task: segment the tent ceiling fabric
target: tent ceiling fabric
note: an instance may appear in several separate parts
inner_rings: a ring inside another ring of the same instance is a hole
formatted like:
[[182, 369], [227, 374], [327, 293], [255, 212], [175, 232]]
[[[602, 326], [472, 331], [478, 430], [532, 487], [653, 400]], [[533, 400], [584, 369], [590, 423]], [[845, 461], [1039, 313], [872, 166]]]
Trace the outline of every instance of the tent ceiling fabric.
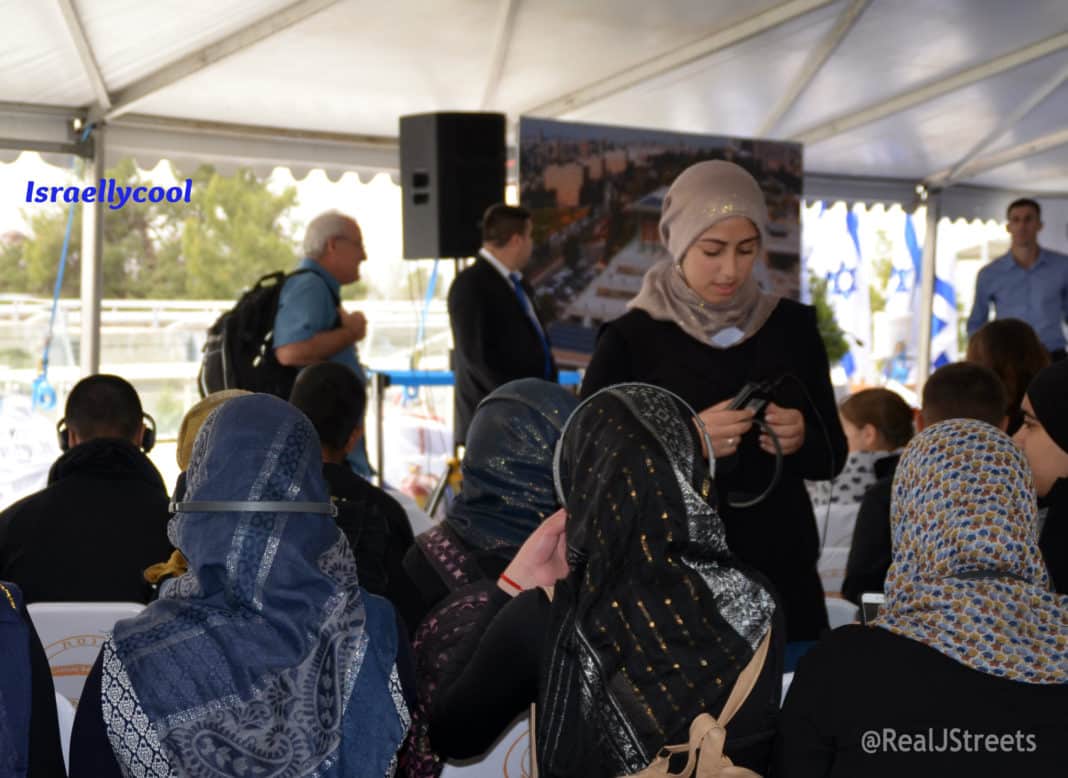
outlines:
[[[396, 172], [397, 117], [407, 113], [481, 108], [518, 115], [600, 84], [625, 84], [608, 95], [553, 114], [564, 119], [723, 135], [754, 136], [849, 9], [854, 0], [673, 0], [668, 5], [639, 0], [393, 0], [387, 4], [364, 0], [70, 0], [111, 98], [184, 58], [207, 56], [204, 50], [271, 18], [293, 13], [300, 20], [142, 98], [108, 126], [109, 156], [129, 154], [148, 167], [164, 156], [180, 164], [206, 160], [226, 169], [244, 164], [261, 171], [283, 164], [299, 172], [319, 166], [334, 176], [345, 170]], [[913, 190], [917, 182], [954, 167], [963, 155], [1068, 64], [1068, 4], [1061, 0], [922, 0], [871, 0], [775, 128], [775, 137], [794, 138], [839, 119], [861, 123], [805, 146], [806, 190], [862, 199]], [[11, 159], [15, 139], [54, 144], [70, 143], [69, 118], [94, 106], [94, 92], [58, 0], [0, 0], [0, 73], [0, 159]], [[1068, 126], [1068, 83], [1061, 85], [976, 156], [978, 174], [960, 183], [1050, 195], [1068, 193], [1068, 139], [1055, 134]], [[1023, 63], [913, 105], [908, 97], [1016, 53]], [[981, 166], [985, 157], [1046, 139], [1041, 153], [992, 168]], [[878, 108], [903, 99], [907, 109], [879, 118]], [[494, 39], [505, 10], [512, 22]], [[775, 20], [750, 33], [755, 18]]]

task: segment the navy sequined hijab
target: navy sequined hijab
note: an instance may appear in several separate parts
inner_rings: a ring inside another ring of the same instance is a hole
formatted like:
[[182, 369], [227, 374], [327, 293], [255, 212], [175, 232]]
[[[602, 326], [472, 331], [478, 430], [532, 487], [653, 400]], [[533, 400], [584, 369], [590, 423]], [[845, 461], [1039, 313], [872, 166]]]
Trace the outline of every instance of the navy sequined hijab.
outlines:
[[446, 522], [465, 542], [478, 549], [497, 552], [510, 559], [534, 529], [558, 508], [553, 486], [552, 458], [561, 429], [578, 402], [574, 395], [557, 384], [530, 377], [510, 382], [496, 389], [479, 404], [466, 437], [467, 445], [462, 467], [463, 480], [462, 491], [449, 508]]

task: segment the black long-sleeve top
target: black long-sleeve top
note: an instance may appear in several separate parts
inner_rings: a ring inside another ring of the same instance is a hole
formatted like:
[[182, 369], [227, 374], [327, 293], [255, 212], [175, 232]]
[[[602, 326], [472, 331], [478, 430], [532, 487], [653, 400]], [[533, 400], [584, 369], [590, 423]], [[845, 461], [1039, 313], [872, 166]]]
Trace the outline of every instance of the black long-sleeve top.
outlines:
[[[464, 759], [478, 756], [487, 750], [509, 725], [537, 699], [542, 653], [548, 649], [551, 604], [541, 589], [528, 590], [513, 598], [493, 585], [493, 593], [478, 625], [470, 631], [470, 637], [457, 650], [460, 655], [451, 665], [459, 671], [443, 678], [431, 711], [430, 738], [434, 751], [447, 758]], [[778, 708], [784, 647], [784, 630], [781, 611], [776, 609], [769, 652], [755, 687], [727, 727], [728, 737], [725, 751], [735, 763], [762, 772], [767, 767]]]
[[413, 545], [414, 537], [404, 508], [391, 496], [352, 471], [347, 464], [324, 463], [323, 471], [332, 498], [338, 501], [337, 525], [347, 537], [356, 559], [360, 583], [367, 591], [387, 597], [403, 620], [408, 635], [414, 634], [424, 613], [419, 591], [404, 569], [403, 562], [405, 555]]
[[1039, 546], [1050, 574], [1053, 591], [1063, 594], [1068, 593], [1068, 478], [1063, 478], [1058, 480], [1044, 501], [1047, 512], [1039, 542]]
[[740, 559], [761, 571], [779, 591], [786, 613], [789, 640], [817, 639], [827, 620], [816, 565], [820, 550], [817, 527], [804, 480], [830, 479], [845, 465], [847, 447], [830, 381], [828, 359], [818, 330], [814, 308], [789, 300], [781, 300], [758, 333], [732, 348], [720, 349], [701, 343], [673, 323], [655, 320], [638, 308], [603, 326], [582, 386], [583, 398], [604, 387], [628, 381], [641, 381], [669, 389], [687, 401], [698, 412], [736, 395], [748, 381], [782, 379], [772, 397], [778, 405], [802, 410], [805, 422], [805, 439], [801, 450], [784, 458], [782, 478], [767, 499], [752, 508], [736, 509], [726, 503], [731, 496], [753, 497], [765, 490], [773, 475], [774, 457], [761, 451], [755, 426], [743, 439], [736, 456], [717, 462], [716, 485], [730, 548]]
[[866, 491], [858, 510], [842, 585], [842, 595], [859, 606], [863, 592], [882, 592], [892, 559], [890, 512], [893, 478], [900, 456], [892, 456], [876, 462], [875, 471], [878, 480]]
[[[908, 776], [915, 778], [953, 776], [1063, 775], [1068, 759], [1068, 686], [1027, 684], [996, 677], [970, 668], [924, 644], [877, 627], [850, 625], [833, 631], [801, 659], [781, 714], [772, 768], [773, 778], [874, 778]], [[922, 752], [913, 743], [917, 734], [934, 746]], [[987, 747], [986, 735], [997, 736], [996, 748]], [[983, 738], [982, 747], [975, 749], [975, 737]], [[909, 737], [908, 746], [902, 746], [902, 734]]]

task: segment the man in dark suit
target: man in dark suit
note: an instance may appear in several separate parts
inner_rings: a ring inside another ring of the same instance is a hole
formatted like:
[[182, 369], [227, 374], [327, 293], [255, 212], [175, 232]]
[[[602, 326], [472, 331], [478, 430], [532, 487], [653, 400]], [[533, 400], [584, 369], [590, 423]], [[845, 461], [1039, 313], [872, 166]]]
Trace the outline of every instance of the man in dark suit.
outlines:
[[522, 279], [521, 272], [529, 261], [533, 247], [531, 213], [523, 208], [497, 204], [487, 209], [482, 222], [483, 244], [475, 263], [458, 274], [449, 290], [448, 305], [454, 344], [455, 401], [454, 438], [457, 444], [462, 444], [476, 407], [483, 398], [499, 386], [515, 379], [533, 377], [556, 381], [557, 370], [544, 327], [534, 307], [532, 290]]

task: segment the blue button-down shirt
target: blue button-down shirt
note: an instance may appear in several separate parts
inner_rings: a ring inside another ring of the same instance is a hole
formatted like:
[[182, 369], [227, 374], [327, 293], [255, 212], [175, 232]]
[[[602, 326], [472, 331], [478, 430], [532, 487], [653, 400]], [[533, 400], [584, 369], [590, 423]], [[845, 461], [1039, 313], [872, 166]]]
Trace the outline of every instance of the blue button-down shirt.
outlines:
[[1045, 347], [1051, 351], [1065, 348], [1066, 341], [1062, 324], [1068, 317], [1068, 256], [1046, 249], [1040, 249], [1036, 262], [1029, 268], [1021, 267], [1009, 253], [991, 262], [978, 273], [973, 309], [966, 324], [969, 337], [989, 320], [990, 305], [994, 306], [997, 319], [1018, 318], [1030, 324]]
[[[276, 347], [307, 340], [321, 332], [334, 328], [338, 316], [335, 295], [340, 299], [340, 283], [317, 262], [308, 258], [303, 258], [295, 269], [313, 271], [289, 278], [280, 293], [274, 328], [274, 343]], [[359, 362], [357, 348], [353, 345], [343, 348], [328, 359], [345, 365], [354, 371], [366, 387], [367, 378]], [[356, 473], [368, 478], [371, 473], [364, 440], [348, 456], [349, 464]]]
[[[307, 340], [321, 332], [333, 329], [338, 315], [334, 297], [340, 298], [340, 286], [337, 280], [317, 262], [304, 257], [295, 270], [311, 270], [313, 273], [305, 273], [288, 279], [280, 294], [274, 329], [274, 346], [278, 347]], [[343, 348], [328, 359], [346, 365], [366, 384], [366, 377], [359, 363], [357, 348], [353, 345]]]

